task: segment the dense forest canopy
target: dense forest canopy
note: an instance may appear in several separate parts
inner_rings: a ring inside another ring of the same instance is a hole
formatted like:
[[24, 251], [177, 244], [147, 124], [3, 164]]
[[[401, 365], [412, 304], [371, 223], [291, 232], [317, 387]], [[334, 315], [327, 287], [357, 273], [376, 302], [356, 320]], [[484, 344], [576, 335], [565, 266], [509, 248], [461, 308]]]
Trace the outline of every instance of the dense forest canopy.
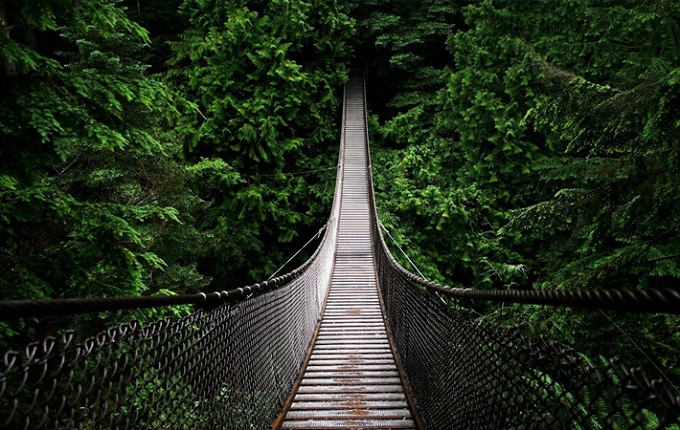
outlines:
[[[680, 3], [670, 0], [405, 1], [224, 0], [0, 0], [0, 299], [55, 298], [164, 294], [218, 290], [266, 278], [324, 224], [331, 204], [339, 135], [341, 88], [352, 66], [367, 70], [376, 192], [382, 221], [427, 277], [450, 285], [485, 289], [676, 288], [680, 271], [680, 162]], [[501, 323], [519, 324], [536, 333], [547, 333], [590, 354], [620, 355], [679, 379], [680, 326], [674, 316], [609, 315], [565, 309], [486, 305], [478, 310]]]

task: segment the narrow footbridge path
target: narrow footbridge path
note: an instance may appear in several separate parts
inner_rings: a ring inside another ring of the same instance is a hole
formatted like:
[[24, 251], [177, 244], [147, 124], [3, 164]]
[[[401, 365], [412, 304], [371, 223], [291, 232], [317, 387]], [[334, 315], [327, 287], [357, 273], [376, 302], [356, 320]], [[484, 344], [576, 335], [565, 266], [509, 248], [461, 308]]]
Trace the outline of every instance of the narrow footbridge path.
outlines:
[[[588, 357], [575, 349], [546, 338], [529, 338], [509, 320], [502, 324], [478, 311], [508, 304], [578, 307], [586, 310], [665, 313], [668, 321], [680, 314], [680, 290], [584, 290], [564, 291], [500, 290], [487, 291], [447, 287], [424, 279], [403, 268], [389, 252], [375, 207], [366, 122], [364, 79], [356, 75], [346, 84], [338, 171], [333, 206], [316, 251], [300, 267], [270, 280], [243, 287], [225, 286], [225, 290], [185, 295], [51, 300], [0, 301], [0, 429], [169, 429], [233, 430], [286, 429], [423, 429], [442, 430], [501, 429], [680, 429], [680, 396], [676, 393], [678, 381], [655, 373], [660, 367], [632, 367], [604, 357]], [[140, 308], [154, 308], [141, 323], [129, 317]], [[101, 329], [102, 321], [115, 321], [109, 310], [124, 321]], [[169, 315], [156, 320], [148, 315]]]
[[286, 429], [309, 429], [313, 428], [336, 429], [415, 429], [415, 423], [411, 415], [386, 329], [377, 286], [376, 270], [373, 252], [371, 222], [372, 210], [369, 197], [368, 164], [363, 86], [361, 78], [354, 78], [346, 86], [343, 157], [341, 164], [343, 175], [340, 197], [340, 212], [337, 245], [329, 295], [308, 364], [281, 428]]

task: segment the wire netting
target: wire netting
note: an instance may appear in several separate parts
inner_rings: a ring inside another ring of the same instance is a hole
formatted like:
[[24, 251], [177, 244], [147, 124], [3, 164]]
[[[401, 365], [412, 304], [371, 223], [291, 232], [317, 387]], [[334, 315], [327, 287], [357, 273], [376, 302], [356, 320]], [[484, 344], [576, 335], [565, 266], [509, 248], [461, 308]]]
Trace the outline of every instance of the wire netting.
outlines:
[[[269, 282], [230, 291], [191, 296], [184, 303], [222, 303], [210, 309], [202, 309], [177, 320], [165, 319], [143, 326], [134, 321], [113, 327], [85, 340], [78, 340], [73, 332], [31, 343], [20, 351], [6, 351], [0, 366], [0, 428], [4, 430], [29, 429], [267, 429], [280, 411], [297, 378], [313, 336], [330, 283], [336, 247], [343, 173], [339, 167], [333, 205], [323, 240], [311, 258], [300, 267]], [[81, 312], [142, 307], [136, 302], [155, 303], [155, 299], [151, 297], [107, 300], [39, 301], [6, 304], [11, 314], [9, 319], [37, 315], [68, 315]], [[344, 147], [340, 144], [340, 167]]]
[[0, 377], [0, 427], [7, 429], [41, 428], [136, 429], [164, 428], [171, 429], [265, 429], [279, 410], [295, 380], [315, 328], [324, 294], [323, 288], [317, 288], [319, 266], [312, 265], [306, 274], [281, 288], [237, 303], [223, 304], [211, 310], [200, 310], [176, 321], [162, 320], [143, 327], [134, 322], [119, 325], [82, 342], [76, 342], [72, 333], [28, 345], [23, 352], [10, 352], [4, 355], [4, 368]]
[[[278, 287], [259, 294], [232, 294], [238, 298], [209, 309], [202, 309], [177, 320], [165, 319], [143, 326], [134, 321], [116, 326], [83, 340], [77, 340], [74, 331], [28, 344], [22, 351], [6, 351], [0, 372], [0, 429], [268, 429], [294, 384], [312, 338], [329, 287], [336, 246], [338, 209], [335, 205], [323, 241], [312, 257], [299, 268], [274, 280]], [[247, 287], [229, 293], [241, 293], [252, 289]], [[222, 292], [215, 295], [231, 296]]]
[[380, 286], [386, 307], [386, 314], [400, 360], [427, 429], [680, 429], [680, 397], [671, 393], [662, 379], [649, 379], [642, 370], [628, 368], [614, 360], [597, 359], [593, 360], [548, 339], [528, 339], [513, 329], [501, 328], [475, 318], [462, 308], [456, 309], [406, 276], [382, 246], [378, 245], [377, 250]]

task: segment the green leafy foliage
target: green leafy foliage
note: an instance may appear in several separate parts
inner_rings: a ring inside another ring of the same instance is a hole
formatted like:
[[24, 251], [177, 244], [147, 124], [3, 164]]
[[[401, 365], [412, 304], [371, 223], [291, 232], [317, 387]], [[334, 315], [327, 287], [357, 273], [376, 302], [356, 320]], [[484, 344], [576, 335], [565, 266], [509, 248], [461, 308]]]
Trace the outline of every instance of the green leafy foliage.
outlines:
[[[353, 31], [352, 23], [338, 3], [293, 1], [228, 2], [203, 1], [185, 3], [183, 8], [191, 25], [173, 47], [175, 54], [171, 76], [184, 94], [195, 106], [193, 112], [184, 116], [178, 130], [184, 138], [187, 160], [200, 166], [201, 180], [195, 187], [202, 199], [211, 203], [211, 207], [200, 217], [199, 226], [213, 235], [215, 245], [210, 254], [202, 263], [207, 271], [215, 275], [218, 286], [240, 272], [243, 280], [266, 277], [291, 254], [291, 243], [303, 240], [322, 223], [328, 212], [333, 177], [328, 168], [332, 167], [338, 140], [337, 127], [340, 85], [346, 78], [346, 67], [349, 51], [346, 41]], [[304, 175], [292, 174], [302, 171], [314, 171]]]
[[358, 52], [368, 71], [368, 86], [373, 109], [386, 117], [390, 117], [418, 106], [432, 106], [434, 100], [429, 96], [431, 91], [437, 88], [444, 82], [442, 70], [450, 58], [445, 51], [445, 41], [460, 18], [460, 8], [455, 4], [446, 0], [431, 0], [416, 2], [411, 2], [400, 0], [387, 1], [381, 0], [369, 0], [353, 4], [352, 16], [357, 19], [358, 37]]
[[[117, 296], [196, 291], [202, 289], [211, 280], [197, 271], [196, 256], [201, 254], [204, 235], [193, 227], [192, 212], [205, 204], [187, 187], [191, 172], [178, 163], [181, 145], [169, 132], [178, 115], [177, 106], [183, 104], [165, 84], [150, 76], [140, 58], [149, 38], [147, 31], [129, 19], [116, 1], [96, 0], [77, 2], [0, 2], [1, 19], [0, 54], [4, 67], [0, 75], [0, 293], [1, 299], [63, 298]], [[53, 321], [44, 323], [46, 331], [57, 328]]]
[[[0, 2], [0, 95], [0, 152], [0, 290], [3, 299], [115, 296], [203, 291], [214, 277], [212, 288], [224, 288], [264, 277], [295, 251], [310, 231], [324, 222], [332, 193], [334, 157], [337, 152], [340, 84], [346, 79], [347, 39], [353, 32], [352, 22], [336, 2], [196, 2], [164, 1], [95, 0], [42, 2], [29, 0], [25, 2]], [[144, 311], [136, 315], [144, 320], [160, 316]], [[169, 73], [150, 75], [150, 70], [166, 72], [172, 56]]]
[[[368, 73], [374, 172], [381, 220], [426, 277], [456, 286], [491, 289], [675, 288], [680, 274], [678, 162], [680, 71], [680, 6], [671, 0], [628, 2], [621, 0], [548, 1], [378, 0], [355, 2], [284, 0], [82, 0], [0, 1], [0, 296], [4, 299], [170, 294], [227, 288], [267, 277], [323, 224], [331, 203], [341, 95], [352, 53]], [[678, 380], [678, 317], [614, 315], [527, 306], [487, 306], [485, 316], [577, 345], [590, 356], [617, 355]], [[85, 333], [102, 326], [104, 318], [80, 319]], [[156, 311], [135, 313], [141, 320], [160, 317]], [[3, 338], [13, 331], [0, 325]]]
[[[675, 2], [557, 1], [512, 2], [512, 1], [448, 2], [451, 11], [462, 7], [464, 23], [456, 18], [457, 30], [448, 38], [450, 68], [443, 84], [430, 86], [421, 108], [403, 105], [387, 115], [379, 108], [374, 135], [376, 178], [381, 215], [427, 276], [450, 284], [476, 288], [676, 288], [678, 277], [678, 244], [677, 129], [678, 7]], [[535, 333], [548, 333], [593, 355], [618, 355], [657, 374], [659, 370], [676, 379], [678, 344], [677, 317], [669, 316], [604, 315], [566, 310], [514, 306], [495, 309], [496, 319], [522, 324]], [[380, 26], [388, 33], [399, 26], [399, 20], [379, 16]], [[410, 56], [397, 56], [411, 67]], [[399, 97], [413, 98], [407, 88]]]

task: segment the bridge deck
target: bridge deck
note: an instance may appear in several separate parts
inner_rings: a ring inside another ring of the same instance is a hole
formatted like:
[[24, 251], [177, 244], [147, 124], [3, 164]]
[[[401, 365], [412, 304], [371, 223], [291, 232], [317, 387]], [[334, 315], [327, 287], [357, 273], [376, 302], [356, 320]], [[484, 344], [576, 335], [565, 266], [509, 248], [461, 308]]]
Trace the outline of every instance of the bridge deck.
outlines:
[[371, 241], [363, 89], [361, 79], [351, 79], [346, 88], [345, 124], [344, 177], [341, 200], [338, 245], [330, 291], [316, 341], [309, 362], [295, 396], [281, 427], [285, 429], [412, 429], [416, 428], [407, 403], [404, 390], [388, 339], [378, 294]]

